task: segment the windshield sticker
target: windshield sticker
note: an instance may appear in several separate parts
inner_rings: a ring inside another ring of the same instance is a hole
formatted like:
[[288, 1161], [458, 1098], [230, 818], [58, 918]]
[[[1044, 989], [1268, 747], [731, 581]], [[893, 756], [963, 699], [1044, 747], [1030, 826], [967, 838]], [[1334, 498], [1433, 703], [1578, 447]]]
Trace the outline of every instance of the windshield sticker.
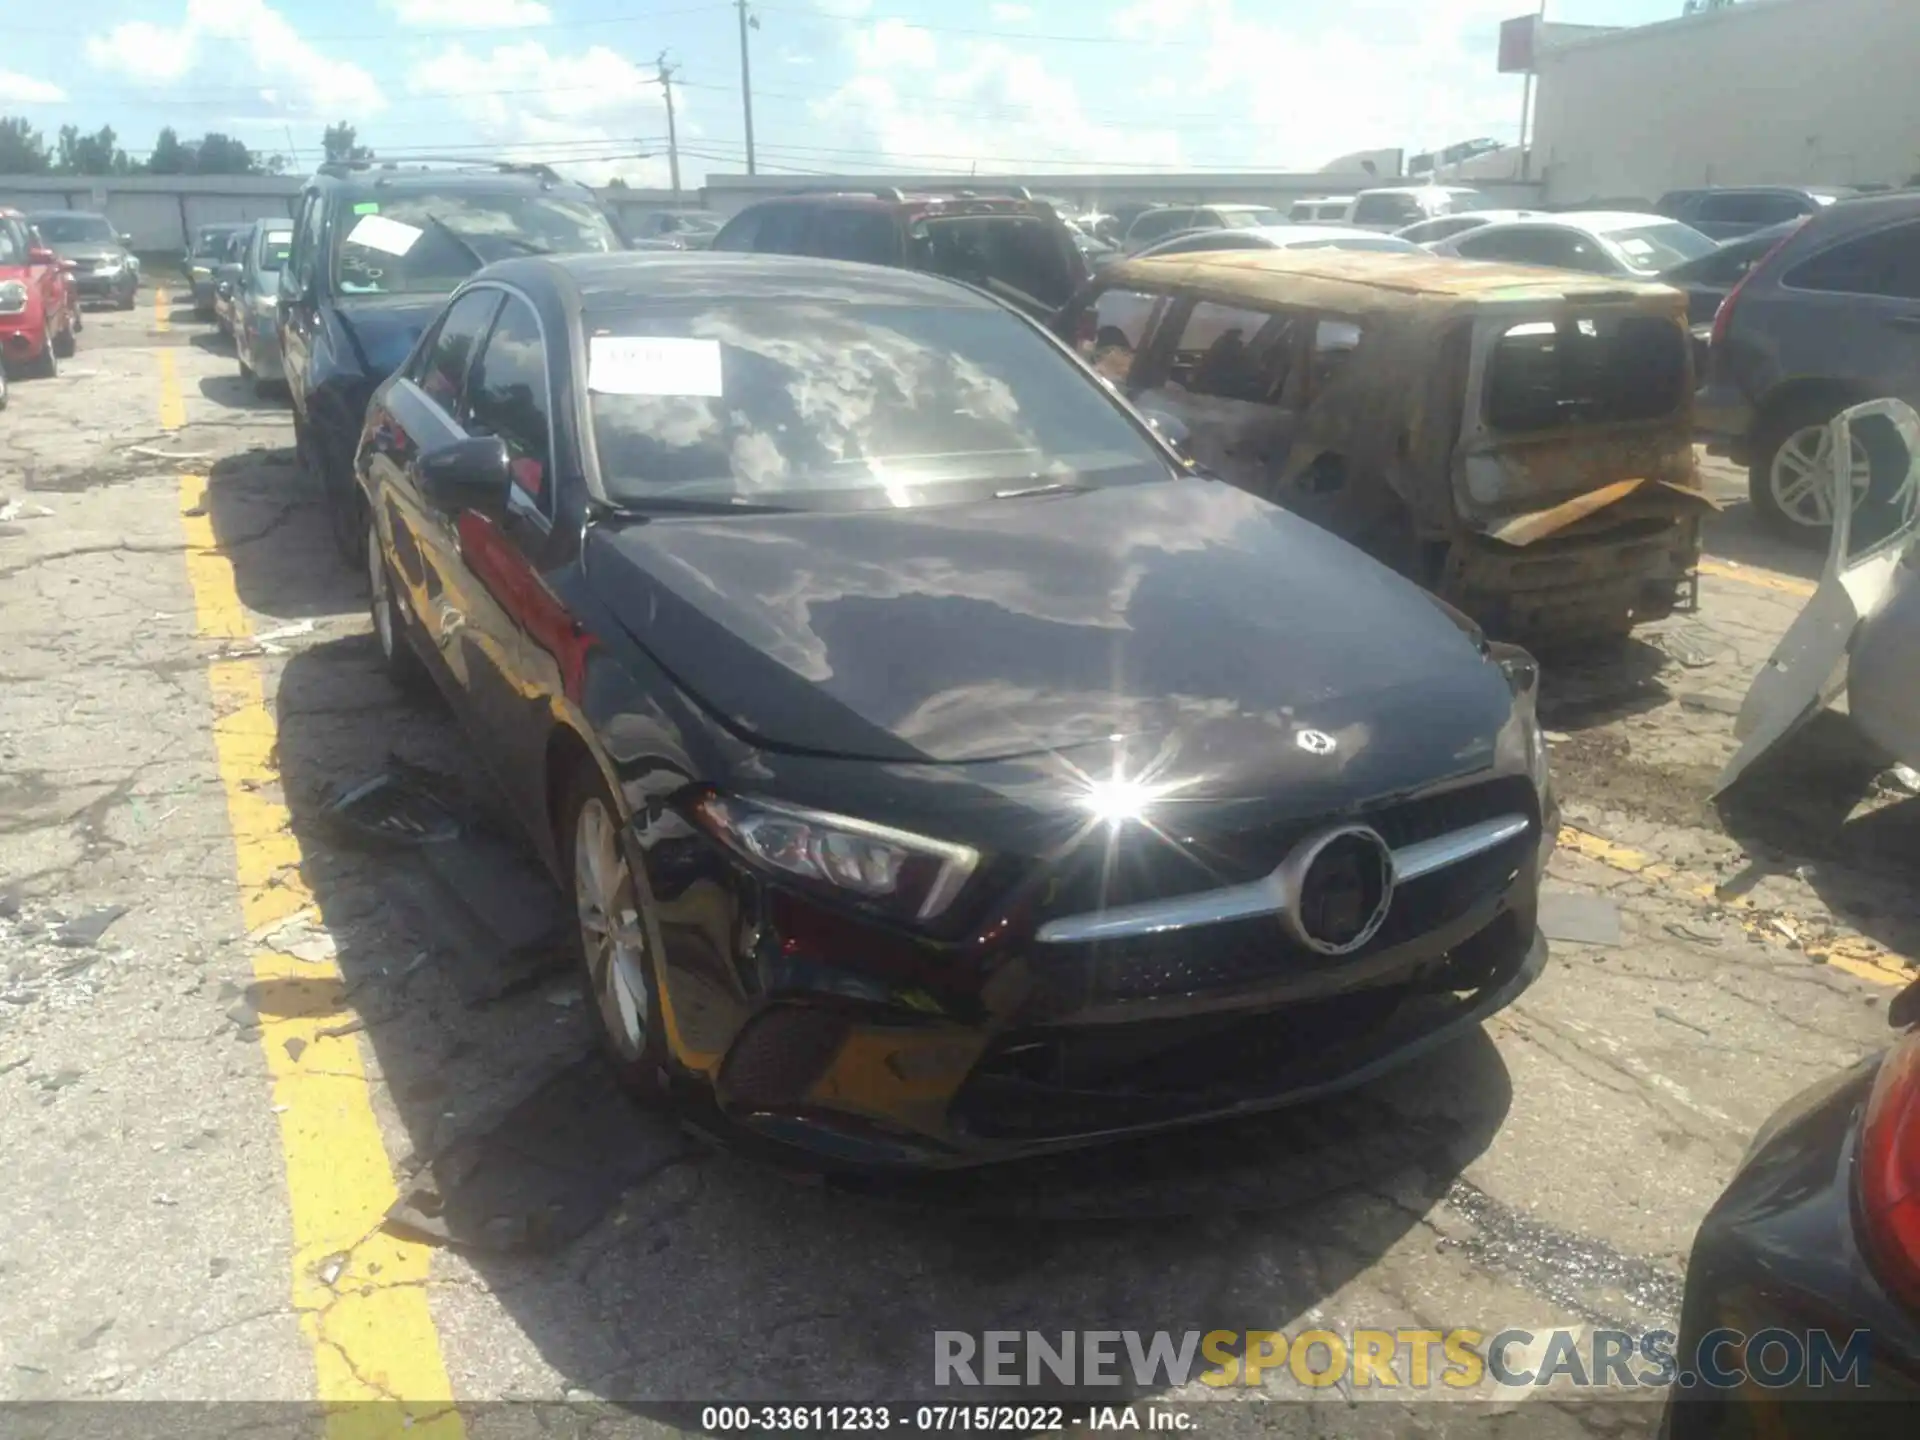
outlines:
[[677, 337], [643, 337], [595, 335], [589, 339], [588, 389], [604, 394], [718, 398], [723, 395], [720, 341], [712, 339]]
[[352, 213], [356, 215], [378, 214], [380, 210], [380, 203], [376, 201], [356, 202], [352, 208]]
[[420, 228], [377, 215], [368, 215], [360, 218], [346, 237], [349, 242], [396, 256], [405, 256], [424, 233]]

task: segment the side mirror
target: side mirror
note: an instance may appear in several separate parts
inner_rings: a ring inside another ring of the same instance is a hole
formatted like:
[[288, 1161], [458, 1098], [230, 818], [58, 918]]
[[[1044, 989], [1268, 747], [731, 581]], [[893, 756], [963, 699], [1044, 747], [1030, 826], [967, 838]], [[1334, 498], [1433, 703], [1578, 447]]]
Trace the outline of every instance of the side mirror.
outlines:
[[127, 232], [120, 232], [118, 235], [118, 241], [124, 247], [131, 247], [133, 242], [133, 238], [131, 234]]
[[232, 284], [229, 280], [223, 279], [217, 283], [216, 292], [221, 299], [231, 299], [233, 294]]
[[504, 512], [511, 483], [510, 459], [504, 442], [497, 437], [483, 436], [455, 441], [424, 454], [418, 463], [421, 488], [430, 502], [452, 516], [467, 509], [489, 515]]
[[1189, 429], [1179, 418], [1163, 411], [1149, 410], [1142, 413], [1147, 425], [1156, 432], [1168, 446], [1184, 458], [1189, 458]]

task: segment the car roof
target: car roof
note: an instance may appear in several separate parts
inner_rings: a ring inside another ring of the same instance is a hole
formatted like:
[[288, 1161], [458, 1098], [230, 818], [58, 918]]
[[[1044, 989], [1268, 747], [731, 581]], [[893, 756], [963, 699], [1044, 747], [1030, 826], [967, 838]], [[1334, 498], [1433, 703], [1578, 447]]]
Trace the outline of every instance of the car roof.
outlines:
[[1662, 215], [1627, 211], [1589, 211], [1585, 212], [1547, 212], [1492, 223], [1468, 233], [1478, 234], [1511, 226], [1563, 228], [1575, 229], [1594, 234], [1607, 234], [1615, 231], [1663, 225], [1682, 225], [1686, 223]]
[[101, 212], [69, 209], [37, 209], [25, 212], [27, 218], [88, 218], [107, 219]]
[[1355, 199], [1365, 196], [1401, 194], [1416, 195], [1432, 193], [1454, 194], [1459, 193], [1479, 193], [1477, 187], [1429, 184], [1417, 185], [1374, 187], [1359, 192]]
[[1557, 272], [1524, 265], [1468, 261], [1439, 255], [1333, 249], [1263, 249], [1219, 251], [1119, 261], [1102, 272], [1105, 283], [1157, 286], [1216, 296], [1229, 303], [1250, 298], [1281, 304], [1312, 304], [1335, 310], [1358, 311], [1409, 307], [1422, 304], [1558, 300], [1571, 295], [1604, 293], [1609, 297], [1679, 297], [1669, 287], [1577, 272]]
[[1287, 224], [1247, 227], [1226, 233], [1258, 235], [1278, 247], [1308, 244], [1325, 245], [1329, 240], [1346, 239], [1363, 239], [1374, 243], [1395, 238], [1377, 231], [1353, 226], [1323, 224]]
[[308, 183], [331, 185], [351, 191], [390, 192], [469, 190], [488, 192], [553, 191], [591, 195], [590, 188], [552, 172], [525, 168], [501, 168], [484, 164], [438, 167], [427, 165], [407, 165], [402, 162], [391, 167], [380, 165], [318, 169]]
[[480, 273], [504, 281], [559, 272], [577, 293], [584, 309], [605, 312], [653, 301], [776, 299], [823, 304], [906, 304], [932, 307], [996, 310], [1004, 308], [980, 291], [936, 275], [905, 269], [806, 257], [740, 252], [686, 251], [625, 251], [518, 258], [498, 262]]

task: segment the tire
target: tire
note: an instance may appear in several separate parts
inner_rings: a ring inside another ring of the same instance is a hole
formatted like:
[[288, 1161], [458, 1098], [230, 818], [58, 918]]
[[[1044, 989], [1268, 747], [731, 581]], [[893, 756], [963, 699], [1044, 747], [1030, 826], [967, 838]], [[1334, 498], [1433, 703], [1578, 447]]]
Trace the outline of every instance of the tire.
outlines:
[[624, 839], [619, 812], [598, 773], [585, 760], [570, 780], [556, 839], [574, 898], [575, 928], [587, 1000], [585, 1011], [599, 1044], [623, 1091], [643, 1103], [659, 1103], [667, 1094], [666, 1045], [654, 965], [658, 931], [649, 914], [651, 901], [643, 877], [635, 873]]
[[410, 622], [397, 599], [397, 585], [369, 511], [368, 531], [365, 540], [365, 550], [368, 557], [369, 616], [384, 671], [397, 690], [410, 697], [424, 696], [430, 684], [430, 678], [408, 635]]
[[23, 373], [33, 378], [52, 379], [58, 376], [58, 346], [54, 336], [48, 335], [40, 355], [23, 367]]
[[4, 365], [0, 363], [0, 411], [5, 411], [8, 401], [8, 381]]
[[72, 320], [62, 332], [50, 338], [50, 348], [56, 356], [63, 359], [72, 357], [75, 352], [77, 341]]
[[[1830, 463], [1825, 428], [1851, 401], [1836, 396], [1792, 402], [1770, 414], [1759, 429], [1749, 465], [1749, 494], [1757, 518], [1767, 531], [1796, 545], [1811, 549], [1825, 549], [1831, 530], [1826, 467]], [[1857, 436], [1853, 460], [1856, 494], [1871, 481], [1871, 459]]]

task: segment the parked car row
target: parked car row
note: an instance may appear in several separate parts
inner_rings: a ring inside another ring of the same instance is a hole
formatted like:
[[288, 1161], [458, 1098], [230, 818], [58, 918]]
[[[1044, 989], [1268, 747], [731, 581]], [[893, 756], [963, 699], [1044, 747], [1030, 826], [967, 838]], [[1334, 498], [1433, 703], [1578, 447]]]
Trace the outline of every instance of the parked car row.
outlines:
[[55, 377], [60, 360], [73, 354], [84, 320], [74, 262], [60, 257], [33, 219], [17, 210], [0, 208], [0, 409], [9, 402], [9, 377]]

